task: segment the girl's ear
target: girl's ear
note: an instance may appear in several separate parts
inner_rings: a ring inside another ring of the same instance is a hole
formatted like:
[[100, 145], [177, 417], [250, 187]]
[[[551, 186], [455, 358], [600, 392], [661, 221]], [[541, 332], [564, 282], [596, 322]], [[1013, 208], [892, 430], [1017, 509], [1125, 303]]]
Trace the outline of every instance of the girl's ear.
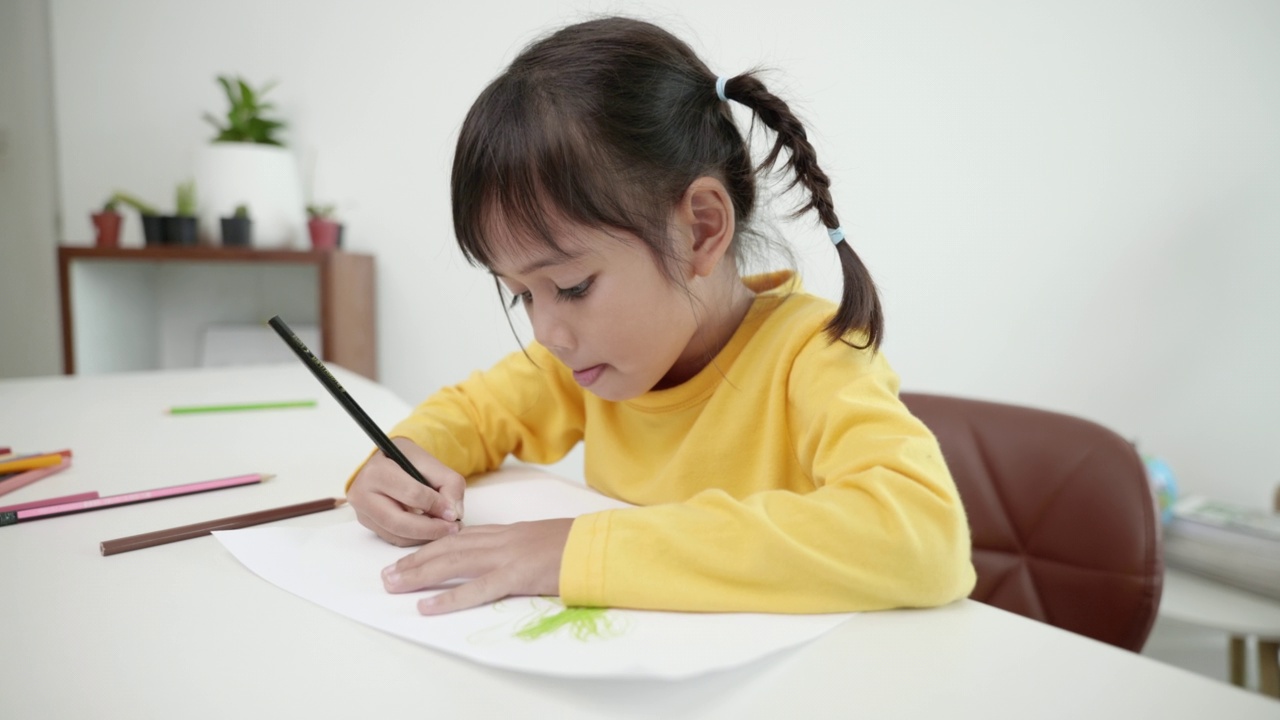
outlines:
[[685, 247], [689, 251], [690, 270], [694, 276], [710, 276], [727, 252], [735, 232], [735, 218], [733, 205], [723, 184], [716, 178], [704, 176], [694, 180], [686, 190], [677, 208], [676, 219], [680, 226], [681, 234], [690, 243]]

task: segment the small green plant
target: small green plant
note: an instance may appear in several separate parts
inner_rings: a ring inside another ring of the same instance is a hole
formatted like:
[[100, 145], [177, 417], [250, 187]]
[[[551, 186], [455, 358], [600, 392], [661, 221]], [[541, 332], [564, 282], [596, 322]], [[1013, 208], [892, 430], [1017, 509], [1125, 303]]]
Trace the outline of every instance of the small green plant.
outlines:
[[179, 216], [190, 217], [195, 216], [197, 211], [197, 202], [195, 185], [194, 181], [186, 181], [188, 182], [179, 183], [176, 189], [175, 215]]
[[128, 193], [117, 191], [107, 203], [122, 203], [131, 207], [138, 211], [142, 215], [159, 215], [158, 210], [153, 206]]
[[322, 220], [335, 220], [336, 207], [332, 204], [324, 205], [311, 204], [306, 206], [306, 209], [309, 219]]
[[274, 83], [268, 84], [256, 91], [240, 77], [218, 76], [217, 80], [225, 92], [229, 105], [224, 123], [210, 113], [205, 113], [204, 118], [213, 125], [218, 132], [212, 142], [244, 142], [280, 146], [284, 144], [275, 136], [286, 125], [281, 121], [264, 117], [265, 112], [275, 109], [273, 104], [262, 100], [263, 96], [273, 87]]
[[116, 213], [118, 210], [119, 200], [114, 194], [103, 204], [101, 212], [106, 213]]
[[242, 218], [246, 219], [249, 218], [249, 211], [247, 205], [241, 204], [236, 206], [233, 213], [233, 217], [238, 218]]

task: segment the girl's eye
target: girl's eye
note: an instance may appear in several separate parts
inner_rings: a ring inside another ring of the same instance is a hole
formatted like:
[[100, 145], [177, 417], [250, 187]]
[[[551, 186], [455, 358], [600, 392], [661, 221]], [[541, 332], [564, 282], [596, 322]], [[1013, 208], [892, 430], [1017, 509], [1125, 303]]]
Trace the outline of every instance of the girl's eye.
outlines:
[[570, 288], [557, 288], [557, 298], [563, 300], [577, 300], [585, 297], [593, 282], [593, 278], [587, 278], [586, 280]]
[[526, 306], [532, 302], [532, 296], [530, 291], [522, 291], [524, 292], [514, 294], [509, 307], [513, 309], [519, 304], [524, 304]]

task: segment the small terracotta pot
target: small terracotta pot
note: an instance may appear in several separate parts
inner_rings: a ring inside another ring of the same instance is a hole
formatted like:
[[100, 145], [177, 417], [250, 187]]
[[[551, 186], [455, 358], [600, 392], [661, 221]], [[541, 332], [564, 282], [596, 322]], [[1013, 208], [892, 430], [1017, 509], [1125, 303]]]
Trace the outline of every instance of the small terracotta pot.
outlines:
[[312, 218], [308, 223], [309, 232], [313, 249], [318, 250], [335, 250], [341, 247], [343, 226], [335, 221]]
[[96, 229], [96, 235], [95, 246], [105, 248], [114, 248], [119, 247], [119, 236], [123, 218], [118, 212], [104, 211], [92, 214], [92, 221]]

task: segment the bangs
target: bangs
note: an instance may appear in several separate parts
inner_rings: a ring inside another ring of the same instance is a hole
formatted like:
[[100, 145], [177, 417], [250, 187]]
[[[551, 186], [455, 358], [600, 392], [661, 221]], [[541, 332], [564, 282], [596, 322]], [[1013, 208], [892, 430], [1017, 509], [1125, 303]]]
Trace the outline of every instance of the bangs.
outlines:
[[610, 147], [573, 119], [591, 110], [585, 101], [539, 87], [534, 78], [509, 74], [499, 77], [480, 95], [463, 124], [454, 160], [452, 179], [452, 205], [455, 236], [466, 259], [473, 264], [492, 268], [496, 249], [523, 254], [535, 249], [549, 249], [560, 256], [570, 254], [556, 235], [566, 222], [598, 229], [617, 229], [630, 232], [648, 241], [665, 230], [669, 206], [663, 203], [630, 202], [642, 171], [623, 172], [621, 163], [601, 149]]

